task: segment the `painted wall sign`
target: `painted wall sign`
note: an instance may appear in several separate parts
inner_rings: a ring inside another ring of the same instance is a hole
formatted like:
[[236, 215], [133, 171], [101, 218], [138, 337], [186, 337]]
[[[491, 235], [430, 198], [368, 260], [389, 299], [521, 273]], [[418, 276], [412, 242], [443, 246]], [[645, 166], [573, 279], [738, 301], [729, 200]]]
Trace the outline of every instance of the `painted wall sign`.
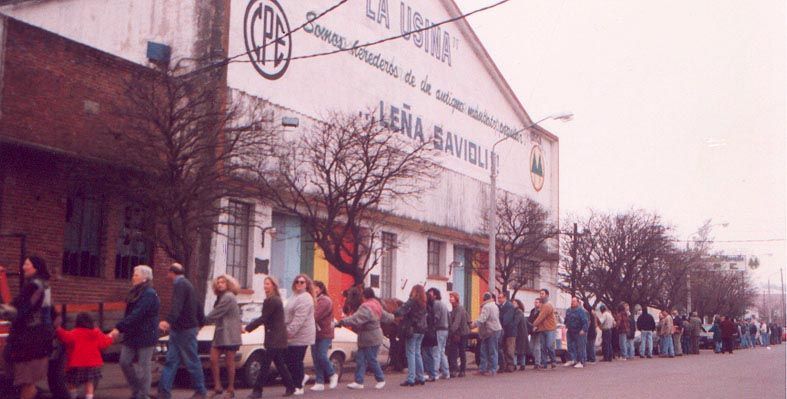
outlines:
[[530, 175], [533, 188], [538, 192], [543, 188], [545, 177], [544, 171], [545, 169], [544, 156], [540, 146], [536, 144], [534, 144], [531, 151], [530, 158]]
[[283, 76], [289, 66], [292, 49], [292, 41], [289, 35], [290, 27], [286, 14], [277, 0], [254, 0], [249, 2], [246, 8], [244, 19], [244, 41], [246, 50], [251, 63], [260, 75], [267, 79], [272, 80], [278, 79]]
[[[491, 147], [496, 141], [519, 130], [530, 122], [520, 110], [518, 103], [506, 94], [505, 84], [470, 30], [463, 22], [433, 25], [456, 16], [457, 11], [451, 0], [438, 0], [426, 2], [381, 0], [350, 0], [318, 18], [326, 10], [336, 5], [335, 0], [285, 1], [261, 0], [231, 0], [229, 47], [229, 55], [250, 51], [251, 56], [229, 64], [227, 82], [231, 88], [317, 119], [334, 111], [353, 113], [361, 111], [383, 116], [399, 131], [415, 140], [429, 140], [442, 155], [440, 162], [443, 167], [476, 181], [488, 183]], [[548, 161], [557, 157], [557, 142], [545, 138], [540, 144], [542, 167], [538, 191], [522, 177], [522, 164], [528, 161], [533, 143], [529, 140], [507, 142], [496, 148], [500, 188], [519, 195], [530, 196], [548, 208], [557, 207], [557, 185], [548, 177], [557, 173], [556, 164]], [[304, 26], [289, 38], [282, 36], [287, 23], [291, 27]], [[445, 186], [446, 190], [467, 190], [471, 186], [463, 182]], [[362, 45], [401, 34], [403, 37], [372, 46]], [[321, 55], [337, 50], [346, 50], [335, 54]], [[265, 54], [261, 48], [268, 42]]]

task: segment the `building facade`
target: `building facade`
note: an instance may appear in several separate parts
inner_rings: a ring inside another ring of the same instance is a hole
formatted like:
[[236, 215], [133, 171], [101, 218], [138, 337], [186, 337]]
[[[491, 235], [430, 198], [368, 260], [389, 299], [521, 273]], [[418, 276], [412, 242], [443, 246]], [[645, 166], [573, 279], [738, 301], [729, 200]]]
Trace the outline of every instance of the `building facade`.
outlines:
[[[462, 14], [452, 0], [421, 2], [377, 0], [353, 0], [329, 10], [336, 2], [325, 0], [302, 2], [279, 2], [271, 0], [229, 0], [197, 2], [166, 0], [85, 0], [72, 2], [48, 1], [18, 1], [0, 7], [1, 13], [144, 67], [149, 65], [146, 52], [148, 41], [171, 47], [172, 59], [193, 58], [231, 59], [226, 68], [226, 85], [234, 97], [247, 96], [271, 104], [276, 118], [298, 118], [299, 126], [293, 129], [305, 132], [329, 112], [372, 112], [411, 140], [427, 140], [439, 154], [435, 164], [439, 177], [432, 188], [417, 201], [392, 205], [386, 212], [391, 216], [383, 231], [383, 242], [389, 249], [366, 283], [379, 289], [381, 296], [405, 299], [414, 283], [459, 292], [475, 318], [487, 277], [475, 272], [487, 263], [483, 218], [488, 208], [490, 164], [497, 161], [499, 192], [535, 200], [550, 211], [550, 222], [558, 227], [559, 200], [558, 137], [538, 127], [517, 133], [533, 122], [465, 20], [434, 25]], [[300, 272], [325, 282], [335, 299], [352, 283], [352, 277], [343, 275], [325, 261], [317, 247], [308, 240], [300, 220], [254, 198], [226, 198], [231, 213], [226, 216], [224, 231], [214, 236], [211, 253], [212, 276], [228, 273], [237, 277], [246, 288], [240, 300], [250, 303], [262, 302], [261, 280], [268, 274], [276, 275], [285, 289]], [[535, 260], [528, 289], [518, 295], [529, 304], [541, 286], [557, 291], [557, 242], [550, 242], [547, 256]], [[492, 144], [508, 135], [521, 136], [498, 146], [493, 157]], [[399, 36], [374, 46], [361, 44]], [[92, 21], [83, 25], [73, 21]]]

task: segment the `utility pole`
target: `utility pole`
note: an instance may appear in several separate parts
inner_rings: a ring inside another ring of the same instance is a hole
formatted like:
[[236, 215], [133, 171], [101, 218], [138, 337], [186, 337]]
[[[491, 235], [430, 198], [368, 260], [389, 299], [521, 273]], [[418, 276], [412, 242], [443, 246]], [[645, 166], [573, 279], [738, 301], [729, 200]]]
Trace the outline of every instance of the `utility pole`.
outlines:
[[782, 316], [781, 325], [783, 326], [787, 321], [787, 305], [785, 305], [786, 301], [785, 300], [785, 294], [784, 275], [783, 270], [784, 272], [784, 268], [783, 268], [781, 269], [780, 270], [781, 279], [782, 303]]
[[764, 302], [765, 311], [767, 312], [768, 316], [768, 323], [772, 323], [772, 313], [770, 307], [770, 297], [771, 293], [770, 288], [770, 279], [769, 277], [767, 284], [767, 293]]
[[[573, 223], [573, 229], [571, 254], [572, 258], [572, 271], [576, 272], [577, 262], [577, 243], [578, 227], [577, 223]], [[574, 280], [571, 283], [572, 292], [571, 293], [572, 296], [576, 295], [576, 284]]]
[[[687, 307], [687, 314], [691, 314], [692, 303], [691, 282], [691, 266], [690, 261], [687, 270], [686, 277], [687, 299], [686, 303]], [[687, 240], [686, 247], [687, 255], [689, 251], [689, 243]]]
[[496, 280], [496, 235], [497, 231], [496, 196], [497, 187], [496, 182], [497, 173], [496, 166], [496, 155], [493, 148], [504, 138], [495, 143], [492, 148], [490, 171], [490, 202], [488, 218], [489, 219], [488, 236], [489, 243], [488, 254], [488, 266], [489, 270], [488, 285], [490, 292], [495, 292]]

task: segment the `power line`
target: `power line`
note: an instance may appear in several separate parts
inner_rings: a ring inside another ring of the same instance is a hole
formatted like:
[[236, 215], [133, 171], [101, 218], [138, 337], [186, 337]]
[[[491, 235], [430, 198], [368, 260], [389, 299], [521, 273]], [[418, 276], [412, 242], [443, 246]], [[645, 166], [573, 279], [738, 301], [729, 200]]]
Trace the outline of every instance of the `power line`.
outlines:
[[668, 241], [679, 242], [686, 242], [691, 243], [695, 242], [712, 243], [738, 243], [761, 242], [778, 242], [787, 241], [787, 238], [769, 238], [767, 239], [757, 239], [735, 240], [689, 240], [675, 239], [671, 239]]
[[[289, 61], [313, 58], [335, 54], [343, 52], [352, 51], [360, 48], [369, 47], [405, 37], [415, 33], [423, 32], [436, 27], [463, 19], [474, 14], [494, 8], [510, 1], [511, 0], [502, 0], [495, 3], [455, 17], [450, 18], [434, 24], [400, 34], [373, 41], [344, 48], [323, 52], [293, 57]], [[239, 55], [234, 56], [224, 62], [254, 62], [251, 60], [234, 60], [234, 59], [247, 54], [251, 51], [247, 51]], [[307, 21], [303, 26], [314, 21], [314, 19]]]
[[[231, 62], [242, 62], [240, 61], [233, 61], [235, 59], [249, 54], [253, 50], [247, 50], [247, 51], [225, 58], [218, 62], [213, 63], [197, 69], [188, 73], [189, 76], [198, 74], [213, 68], [223, 66]], [[341, 0], [336, 3], [311, 19], [309, 19], [298, 27], [287, 32], [283, 38], [290, 38], [292, 34], [302, 29], [307, 25], [319, 19], [338, 8], [349, 0]], [[275, 42], [269, 42], [258, 48], [263, 49]]]

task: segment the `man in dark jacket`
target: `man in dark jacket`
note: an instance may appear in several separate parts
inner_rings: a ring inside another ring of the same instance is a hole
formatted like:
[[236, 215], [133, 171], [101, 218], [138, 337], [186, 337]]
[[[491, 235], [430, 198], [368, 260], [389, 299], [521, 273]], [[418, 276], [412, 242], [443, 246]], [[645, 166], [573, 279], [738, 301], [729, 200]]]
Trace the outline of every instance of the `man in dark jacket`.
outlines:
[[503, 335], [504, 339], [501, 343], [502, 351], [503, 355], [500, 370], [502, 372], [511, 372], [515, 370], [515, 366], [517, 327], [515, 321], [515, 307], [509, 300], [509, 293], [505, 291], [498, 294], [498, 304], [500, 311], [500, 320], [503, 330]]
[[[158, 338], [157, 323], [160, 302], [156, 292], [151, 285], [153, 276], [152, 269], [145, 265], [140, 265], [133, 268], [132, 282], [133, 286], [126, 299], [127, 304], [124, 317], [110, 334], [115, 339], [121, 332], [123, 336], [119, 361], [121, 369], [132, 391], [132, 399], [148, 399], [151, 383], [151, 360]], [[134, 358], [138, 360], [135, 368]]]
[[197, 335], [200, 325], [204, 324], [204, 311], [198, 302], [196, 292], [192, 284], [185, 278], [183, 266], [174, 262], [170, 267], [168, 276], [173, 282], [172, 306], [168, 315], [158, 326], [162, 331], [170, 333], [165, 365], [162, 371], [159, 383], [159, 399], [170, 399], [173, 382], [181, 360], [190, 374], [195, 393], [192, 399], [205, 399], [207, 392], [204, 381], [204, 375], [198, 355]]
[[734, 347], [734, 336], [738, 333], [738, 328], [731, 318], [726, 316], [721, 316], [721, 320], [719, 324], [719, 327], [721, 331], [722, 347], [723, 345], [722, 353], [727, 352], [732, 355]]
[[636, 321], [636, 327], [641, 333], [641, 339], [639, 353], [639, 357], [643, 357], [652, 358], [653, 342], [653, 334], [656, 328], [655, 319], [648, 312], [647, 305], [642, 305], [642, 313]]
[[460, 302], [459, 294], [452, 291], [449, 295], [449, 300], [452, 307], [449, 319], [449, 336], [448, 340], [447, 353], [451, 377], [464, 377], [466, 369], [466, 352], [468, 334], [470, 333], [469, 326], [469, 318], [466, 311]]

